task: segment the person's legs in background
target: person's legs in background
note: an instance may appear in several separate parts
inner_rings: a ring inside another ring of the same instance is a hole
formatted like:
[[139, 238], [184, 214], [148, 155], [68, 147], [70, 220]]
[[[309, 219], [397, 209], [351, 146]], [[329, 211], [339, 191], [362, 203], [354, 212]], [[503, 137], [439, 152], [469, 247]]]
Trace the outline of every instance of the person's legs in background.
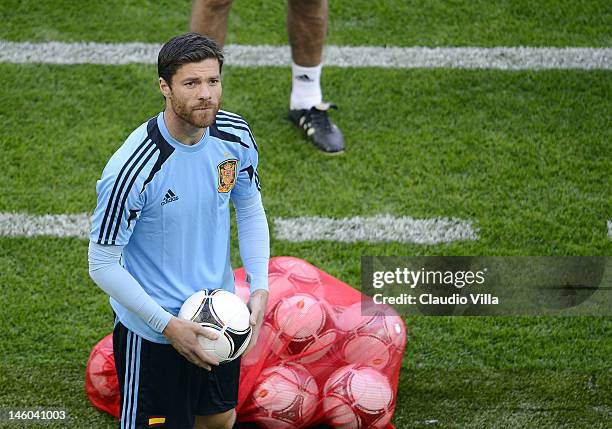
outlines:
[[331, 121], [328, 116], [328, 109], [337, 107], [330, 103], [322, 103], [322, 94], [320, 80], [322, 65], [322, 54], [327, 30], [328, 14], [328, 5], [327, 0], [288, 0], [287, 19], [287, 28], [292, 58], [292, 89], [290, 99], [290, 105], [289, 118], [299, 127], [303, 129], [307, 137], [321, 150], [330, 154], [341, 153], [344, 149], [344, 140], [341, 131]]
[[[341, 131], [330, 119], [328, 115], [329, 109], [336, 108], [335, 104], [322, 102], [322, 94], [320, 80], [322, 65], [322, 53], [327, 30], [328, 12], [328, 0], [288, 0], [286, 22], [292, 58], [292, 87], [290, 99], [289, 119], [297, 126], [303, 130], [306, 136], [317, 148], [328, 154], [338, 154], [344, 152], [344, 139]], [[234, 0], [193, 0], [190, 27], [192, 31], [211, 37], [222, 47], [226, 36], [229, 11]]]
[[227, 30], [228, 17], [233, 1], [234, 0], [194, 0], [192, 4], [192, 9], [190, 23], [190, 27], [191, 31], [207, 36], [215, 40], [220, 47], [223, 47]]

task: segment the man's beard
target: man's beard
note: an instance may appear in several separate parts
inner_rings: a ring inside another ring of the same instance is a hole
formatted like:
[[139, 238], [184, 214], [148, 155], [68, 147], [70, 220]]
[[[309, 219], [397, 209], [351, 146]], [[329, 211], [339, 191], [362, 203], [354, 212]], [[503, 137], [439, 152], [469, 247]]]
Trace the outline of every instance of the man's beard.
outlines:
[[[219, 104], [215, 105], [209, 103], [191, 108], [187, 107], [185, 103], [179, 102], [172, 94], [170, 97], [174, 113], [184, 121], [196, 128], [206, 128], [214, 124], [216, 119], [216, 116], [220, 108], [221, 100], [219, 100]], [[195, 110], [198, 108], [202, 108], [204, 107], [210, 108], [205, 110]]]

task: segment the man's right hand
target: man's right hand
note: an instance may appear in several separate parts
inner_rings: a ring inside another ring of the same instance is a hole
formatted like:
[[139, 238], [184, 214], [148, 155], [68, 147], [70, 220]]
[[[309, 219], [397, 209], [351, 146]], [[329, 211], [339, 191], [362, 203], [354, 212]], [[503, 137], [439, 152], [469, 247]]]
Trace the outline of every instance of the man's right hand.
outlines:
[[219, 360], [214, 356], [203, 349], [196, 336], [201, 335], [212, 340], [218, 339], [218, 335], [210, 332], [205, 329], [200, 325], [191, 321], [183, 320], [173, 316], [170, 320], [163, 332], [164, 336], [168, 339], [175, 349], [188, 360], [194, 364], [210, 371], [212, 365], [219, 366]]

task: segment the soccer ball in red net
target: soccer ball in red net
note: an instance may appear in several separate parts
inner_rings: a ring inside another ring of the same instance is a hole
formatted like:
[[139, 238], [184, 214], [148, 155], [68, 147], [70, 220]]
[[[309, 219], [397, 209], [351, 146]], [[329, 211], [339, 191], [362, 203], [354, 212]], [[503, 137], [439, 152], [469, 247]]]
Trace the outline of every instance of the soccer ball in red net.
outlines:
[[265, 321], [260, 328], [259, 335], [257, 342], [250, 352], [242, 357], [241, 364], [246, 367], [250, 367], [265, 363], [270, 364], [277, 360], [282, 348], [283, 340], [279, 337], [279, 333], [270, 325]]
[[317, 268], [305, 261], [297, 258], [291, 257], [284, 256], [273, 258], [270, 262], [270, 272], [273, 273], [275, 272], [285, 274], [294, 279], [302, 282], [311, 283], [319, 282], [320, 278], [319, 271]]
[[279, 301], [286, 297], [294, 294], [298, 292], [298, 288], [296, 284], [283, 275], [276, 273], [271, 273], [268, 278], [269, 294], [268, 304], [267, 308], [269, 313], [273, 307], [277, 305]]
[[252, 394], [252, 401], [256, 408], [253, 419], [260, 426], [273, 429], [305, 428], [314, 415], [316, 410], [319, 398], [319, 392], [317, 384], [314, 378], [303, 366], [293, 363], [288, 363], [270, 367], [262, 372]]
[[381, 429], [387, 426], [392, 416], [392, 407], [394, 396], [391, 386], [386, 376], [371, 367], [348, 365], [334, 372], [325, 385], [323, 391], [323, 409], [326, 422], [335, 428], [342, 429], [359, 429], [366, 428]]
[[[298, 292], [297, 285], [286, 277], [280, 274], [271, 273], [268, 278], [269, 294], [267, 309], [266, 313], [270, 313], [275, 305], [283, 298], [287, 296], [292, 295]], [[250, 284], [244, 280], [235, 279], [235, 294], [240, 297], [245, 304], [248, 304], [250, 297]]]
[[336, 319], [336, 327], [342, 331], [344, 339], [340, 346], [340, 356], [347, 363], [359, 364], [373, 367], [377, 369], [384, 369], [394, 357], [402, 354], [406, 336], [404, 324], [400, 317], [391, 310], [380, 310], [371, 315], [362, 315], [361, 303], [356, 303], [346, 308]]
[[120, 399], [118, 380], [114, 362], [112, 333], [105, 337], [93, 348], [87, 363], [86, 372], [85, 389], [90, 400], [96, 407], [113, 415], [118, 418], [119, 417]]
[[273, 325], [282, 335], [290, 339], [298, 341], [303, 341], [320, 333], [323, 329], [326, 323], [327, 315], [324, 307], [321, 302], [311, 295], [302, 293], [299, 293], [282, 299], [274, 309], [273, 318]]
[[281, 353], [281, 358], [286, 360], [293, 361], [303, 364], [309, 364], [321, 359], [331, 350], [337, 339], [338, 335], [335, 330], [331, 329], [314, 335], [302, 340], [293, 340], [288, 343]]
[[281, 300], [273, 313], [273, 325], [280, 334], [280, 338], [284, 341], [281, 351], [281, 356], [286, 360], [294, 361], [305, 364], [313, 362], [323, 357], [333, 346], [338, 336], [328, 316], [325, 303], [311, 295], [303, 293], [299, 293]]

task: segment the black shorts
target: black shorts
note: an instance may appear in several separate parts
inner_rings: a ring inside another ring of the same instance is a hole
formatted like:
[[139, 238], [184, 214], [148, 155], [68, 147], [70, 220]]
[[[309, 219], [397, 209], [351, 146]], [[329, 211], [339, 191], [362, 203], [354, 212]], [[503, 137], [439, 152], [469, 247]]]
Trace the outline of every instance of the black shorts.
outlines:
[[240, 367], [240, 358], [213, 368], [210, 372], [191, 363], [176, 351], [172, 345], [154, 343], [142, 338], [118, 322], [113, 333], [113, 348], [121, 398], [121, 429], [158, 427], [180, 429], [192, 429], [196, 415], [208, 415], [224, 412], [235, 408], [237, 403]]

